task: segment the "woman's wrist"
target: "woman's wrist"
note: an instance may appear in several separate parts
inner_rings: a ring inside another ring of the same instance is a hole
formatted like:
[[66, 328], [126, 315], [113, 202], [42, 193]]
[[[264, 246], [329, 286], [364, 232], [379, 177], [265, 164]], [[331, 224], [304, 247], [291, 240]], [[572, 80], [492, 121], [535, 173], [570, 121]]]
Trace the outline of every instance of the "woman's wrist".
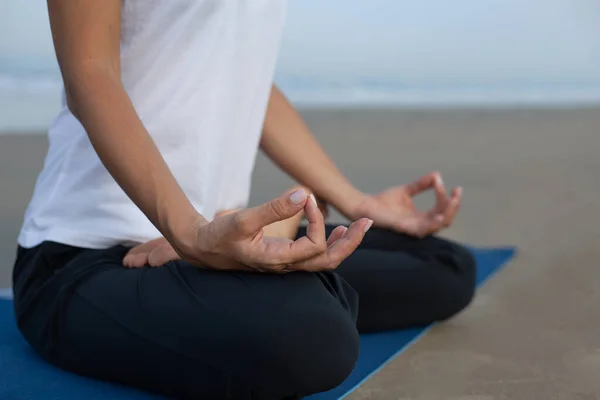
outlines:
[[203, 216], [190, 206], [190, 209], [179, 209], [174, 215], [170, 215], [165, 224], [166, 227], [163, 235], [180, 255], [184, 255], [194, 251], [197, 246], [197, 237], [200, 227], [209, 223]]
[[348, 219], [353, 221], [358, 219], [358, 209], [368, 195], [362, 192], [352, 185], [348, 184], [343, 187], [337, 188], [329, 194], [325, 196], [321, 196], [324, 200], [330, 204], [339, 212]]

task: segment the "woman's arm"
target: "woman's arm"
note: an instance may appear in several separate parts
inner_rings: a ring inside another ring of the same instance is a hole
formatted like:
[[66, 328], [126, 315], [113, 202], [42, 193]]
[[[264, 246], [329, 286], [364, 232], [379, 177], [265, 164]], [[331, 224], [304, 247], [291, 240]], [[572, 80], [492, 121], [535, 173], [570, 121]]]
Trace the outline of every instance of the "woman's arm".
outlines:
[[[137, 114], [121, 82], [120, 71], [120, 0], [47, 0], [54, 43], [66, 90], [69, 107], [84, 127], [99, 157], [111, 175], [183, 258], [199, 266], [221, 269], [234, 269], [278, 272], [296, 270], [332, 270], [357, 247], [372, 222], [366, 218], [354, 223], [342, 238], [339, 233], [330, 242], [326, 241], [323, 218], [316, 205], [308, 199], [304, 190], [287, 193], [262, 205], [219, 218], [209, 223], [196, 211], [179, 186]], [[263, 235], [263, 227], [292, 217], [305, 209], [309, 223], [306, 236], [294, 241], [273, 240]]]
[[292, 177], [302, 184], [308, 187], [319, 197], [331, 204], [343, 214], [352, 217], [357, 206], [363, 202], [365, 195], [352, 185], [336, 166], [313, 136], [300, 116], [278, 88], [274, 85], [272, 91], [265, 120], [261, 143], [261, 148], [269, 158]]
[[[449, 198], [439, 173], [431, 173], [410, 184], [391, 188], [377, 195], [367, 195], [359, 191], [344, 177], [314, 138], [298, 114], [280, 91], [274, 86], [271, 95], [260, 146], [266, 154], [287, 173], [338, 209], [343, 215], [353, 220], [363, 217], [372, 219], [376, 226], [416, 236], [423, 236], [437, 232], [452, 223], [459, 209], [462, 195], [462, 188], [455, 188]], [[418, 210], [413, 203], [413, 196], [431, 189], [435, 191], [436, 199], [434, 207], [425, 212]]]
[[179, 186], [137, 114], [121, 82], [120, 69], [120, 48], [121, 0], [47, 0], [54, 44], [65, 86], [69, 108], [84, 127], [99, 157], [109, 172], [126, 193], [165, 237], [170, 241], [186, 237], [192, 221], [203, 222]]

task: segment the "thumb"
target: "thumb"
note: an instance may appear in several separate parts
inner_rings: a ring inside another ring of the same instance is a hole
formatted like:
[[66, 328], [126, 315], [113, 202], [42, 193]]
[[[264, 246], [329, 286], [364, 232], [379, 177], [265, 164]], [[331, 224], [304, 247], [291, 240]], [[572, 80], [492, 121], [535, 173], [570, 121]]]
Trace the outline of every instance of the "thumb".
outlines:
[[267, 225], [290, 218], [299, 213], [304, 208], [309, 194], [303, 189], [295, 189], [287, 192], [275, 199], [256, 207], [242, 210], [237, 213], [237, 219], [241, 224], [240, 228], [246, 233], [254, 233], [260, 230]]

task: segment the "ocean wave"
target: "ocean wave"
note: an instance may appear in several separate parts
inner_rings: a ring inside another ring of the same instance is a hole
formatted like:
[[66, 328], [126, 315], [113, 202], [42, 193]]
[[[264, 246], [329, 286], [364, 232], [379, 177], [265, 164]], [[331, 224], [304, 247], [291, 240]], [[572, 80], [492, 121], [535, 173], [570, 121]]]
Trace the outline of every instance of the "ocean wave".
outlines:
[[24, 73], [22, 70], [14, 73], [0, 72], [0, 134], [12, 132], [37, 132], [46, 130], [61, 109], [62, 82], [59, 75], [48, 73]]
[[4, 74], [0, 73], [0, 93], [10, 93], [17, 94], [22, 93], [26, 94], [35, 93], [58, 93], [62, 91], [63, 85], [60, 76], [50, 75], [39, 75], [33, 76], [10, 74]]
[[592, 85], [541, 85], [506, 87], [484, 86], [480, 87], [444, 86], [428, 86], [424, 87], [404, 86], [369, 85], [365, 84], [357, 85], [330, 84], [323, 87], [313, 85], [306, 87], [282, 84], [282, 89], [294, 104], [309, 107], [313, 106], [318, 107], [334, 106], [339, 107], [371, 106], [416, 107], [448, 107], [507, 106], [600, 104], [600, 84]]
[[[336, 79], [328, 79], [321, 77], [283, 76], [275, 80], [293, 102], [302, 105], [376, 105], [398, 105], [398, 106], [483, 104], [538, 103], [544, 104], [577, 102], [600, 102], [600, 83], [588, 82], [574, 84], [566, 82], [531, 84], [520, 82], [480, 85], [437, 83], [421, 83], [417, 84], [368, 78]], [[0, 94], [17, 95], [40, 95], [54, 98], [62, 93], [63, 85], [60, 75], [54, 71], [50, 73], [21, 74], [0, 72]]]
[[[600, 105], [600, 84], [589, 83], [585, 84], [495, 85], [482, 86], [454, 85], [411, 85], [364, 80], [356, 81], [301, 79], [276, 81], [295, 105], [306, 108], [383, 107], [412, 108], [490, 108], [511, 107]], [[18, 76], [0, 73], [0, 132], [14, 130], [43, 130], [49, 125], [61, 108], [62, 81], [57, 76], [40, 74], [29, 76]]]

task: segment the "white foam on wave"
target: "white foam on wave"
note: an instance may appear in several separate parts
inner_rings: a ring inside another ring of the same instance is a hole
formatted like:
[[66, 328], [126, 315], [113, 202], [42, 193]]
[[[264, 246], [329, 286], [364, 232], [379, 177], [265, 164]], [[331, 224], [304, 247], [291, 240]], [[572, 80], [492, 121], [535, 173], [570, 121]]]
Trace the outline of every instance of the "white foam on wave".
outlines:
[[50, 74], [31, 77], [27, 76], [21, 76], [10, 74], [4, 74], [0, 73], [0, 93], [11, 93], [15, 94], [26, 93], [33, 93], [60, 92], [63, 86], [60, 77]]
[[[383, 107], [408, 108], [492, 108], [515, 107], [554, 107], [600, 105], [600, 84], [560, 85], [543, 85], [481, 86], [477, 87], [432, 85], [426, 86], [410, 86], [393, 83], [366, 81], [331, 81], [304, 79], [284, 80], [280, 84], [285, 93], [296, 106], [309, 108], [350, 107], [370, 108]], [[42, 74], [31, 76], [4, 75], [0, 72], [0, 133], [21, 133], [45, 131], [51, 123], [60, 110], [61, 104], [62, 83], [58, 74]]]
[[0, 133], [36, 133], [46, 130], [60, 110], [61, 106], [62, 82], [60, 78], [53, 74], [36, 74], [32, 76], [0, 73]]
[[332, 77], [279, 75], [276, 80], [290, 99], [297, 105], [323, 107], [331, 106], [342, 107], [420, 107], [424, 108], [439, 107], [472, 107], [539, 106], [594, 104], [600, 103], [600, 82], [557, 81], [471, 82], [416, 82], [397, 80], [388, 80], [375, 77]]
[[551, 86], [496, 88], [487, 87], [475, 88], [448, 88], [440, 87], [384, 89], [360, 86], [335, 88], [312, 88], [307, 90], [298, 88], [283, 89], [294, 104], [306, 107], [387, 107], [410, 108], [452, 108], [479, 107], [483, 108], [540, 106], [544, 107], [557, 106], [575, 106], [596, 105], [600, 104], [600, 85], [591, 86], [555, 87]]

